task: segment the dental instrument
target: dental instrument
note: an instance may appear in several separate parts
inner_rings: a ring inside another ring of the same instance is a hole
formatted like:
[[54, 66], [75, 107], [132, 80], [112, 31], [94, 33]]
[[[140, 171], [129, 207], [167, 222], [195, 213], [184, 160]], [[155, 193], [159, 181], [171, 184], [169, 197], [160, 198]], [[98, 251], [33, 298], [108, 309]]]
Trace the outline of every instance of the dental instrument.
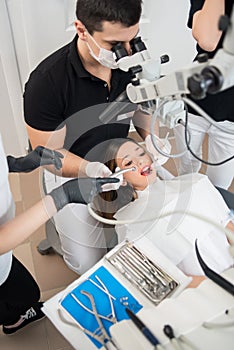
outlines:
[[130, 318], [136, 326], [146, 338], [156, 349], [159, 349], [160, 343], [159, 341], [145, 324], [141, 321], [139, 317], [133, 313], [130, 309], [126, 308], [126, 312]]
[[[95, 314], [93, 310], [88, 308], [88, 307], [83, 304], [76, 296], [76, 295], [72, 293], [70, 294], [73, 299], [86, 311], [90, 313], [95, 316]], [[110, 322], [111, 322], [115, 323], [107, 316], [106, 316], [98, 314], [99, 317]]]
[[114, 173], [113, 173], [109, 176], [110, 178], [117, 177], [118, 177], [118, 176], [130, 171], [135, 171], [137, 170], [135, 166], [132, 166], [134, 167], [119, 170]]
[[134, 246], [131, 242], [127, 242], [118, 250], [110, 256], [105, 258], [108, 262], [116, 268], [124, 276], [134, 285], [152, 302], [157, 305], [166, 297], [168, 297], [174, 290], [178, 286], [178, 282], [175, 280], [164, 271], [160, 269], [160, 267], [154, 264], [150, 259], [146, 257], [144, 253]]
[[113, 340], [108, 334], [103, 324], [99, 314], [98, 313], [96, 306], [96, 304], [94, 298], [92, 294], [84, 290], [81, 290], [80, 293], [86, 296], [87, 296], [91, 303], [92, 309], [97, 322], [98, 323], [101, 334], [100, 336], [102, 339], [104, 343], [104, 347], [108, 350], [108, 346], [107, 343], [109, 342], [118, 350], [118, 348], [114, 341]]
[[111, 309], [111, 317], [109, 319], [112, 323], [116, 323], [117, 321], [116, 315], [115, 312], [114, 305], [112, 299], [116, 300], [116, 298], [111, 295], [106, 286], [100, 278], [99, 276], [95, 275], [95, 277], [97, 280], [101, 285], [101, 287], [94, 281], [90, 278], [89, 277], [89, 281], [93, 284], [98, 288], [104, 292], [108, 297]]
[[183, 349], [180, 345], [176, 337], [173, 329], [171, 325], [167, 324], [166, 324], [163, 329], [164, 334], [168, 337], [175, 350], [183, 350]]

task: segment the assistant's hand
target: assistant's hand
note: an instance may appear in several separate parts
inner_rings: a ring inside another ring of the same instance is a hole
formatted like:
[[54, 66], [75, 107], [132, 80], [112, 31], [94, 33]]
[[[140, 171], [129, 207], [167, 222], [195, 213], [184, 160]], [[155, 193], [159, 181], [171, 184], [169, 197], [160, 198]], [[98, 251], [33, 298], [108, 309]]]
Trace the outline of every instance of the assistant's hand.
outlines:
[[[107, 166], [100, 162], [89, 162], [86, 166], [85, 171], [87, 176], [89, 177], [93, 177], [95, 178], [100, 177], [102, 178], [110, 176], [112, 173], [110, 169]], [[103, 188], [102, 188], [104, 192], [112, 190], [116, 190], [120, 187], [121, 183], [122, 182], [118, 182], [116, 183], [110, 183], [103, 185]]]
[[111, 170], [105, 165], [103, 163], [99, 162], [89, 162], [86, 166], [85, 171], [87, 176], [90, 177], [106, 177], [112, 174]]
[[[151, 139], [151, 135], [148, 135], [145, 139], [145, 144], [147, 151], [151, 154], [153, 158], [156, 163], [161, 165], [167, 162], [169, 158], [163, 155], [156, 150], [153, 144]], [[157, 138], [157, 144], [158, 146], [164, 153], [169, 154], [170, 154], [171, 150], [171, 146], [170, 142], [166, 139], [160, 139], [159, 137], [155, 137]]]
[[27, 155], [23, 157], [16, 158], [12, 156], [7, 156], [7, 160], [9, 169], [9, 172], [26, 172], [26, 173], [34, 170], [41, 166], [48, 165], [54, 165], [54, 167], [58, 170], [62, 168], [62, 164], [61, 159], [64, 157], [60, 152], [51, 150], [42, 146], [38, 146], [32, 151]]
[[58, 211], [62, 209], [66, 204], [72, 203], [77, 203], [86, 204], [91, 202], [94, 196], [98, 193], [102, 192], [103, 190], [102, 186], [105, 186], [105, 184], [118, 183], [120, 179], [114, 178], [79, 178], [68, 181], [48, 194], [52, 196], [56, 207]]

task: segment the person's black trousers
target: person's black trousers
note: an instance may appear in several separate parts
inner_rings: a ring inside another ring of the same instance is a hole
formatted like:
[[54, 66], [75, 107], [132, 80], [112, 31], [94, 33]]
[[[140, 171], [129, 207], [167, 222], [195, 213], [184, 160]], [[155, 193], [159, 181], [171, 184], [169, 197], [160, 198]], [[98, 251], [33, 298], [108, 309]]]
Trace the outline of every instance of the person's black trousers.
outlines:
[[0, 325], [10, 325], [15, 323], [19, 320], [20, 316], [24, 314], [28, 309], [39, 301], [40, 297], [40, 291], [38, 286], [36, 282], [32, 276], [26, 268], [21, 264], [19, 260], [13, 256], [12, 267], [9, 275], [7, 279], [0, 287]]

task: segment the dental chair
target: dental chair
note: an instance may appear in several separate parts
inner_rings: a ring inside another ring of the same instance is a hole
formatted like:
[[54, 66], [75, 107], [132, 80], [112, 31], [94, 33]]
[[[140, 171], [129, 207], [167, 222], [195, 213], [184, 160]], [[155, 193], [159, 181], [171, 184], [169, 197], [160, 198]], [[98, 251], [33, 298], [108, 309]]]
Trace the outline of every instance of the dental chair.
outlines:
[[[48, 221], [47, 222], [45, 226], [46, 235], [46, 239], [42, 240], [37, 247], [38, 251], [41, 255], [46, 255], [52, 253], [50, 252], [55, 252], [61, 256], [63, 255], [62, 253], [60, 240], [54, 224], [53, 219], [52, 219]], [[216, 187], [217, 189], [223, 197], [227, 205], [230, 209], [234, 210], [234, 193], [231, 192], [222, 188]]]
[[[54, 252], [61, 256], [63, 256], [62, 250], [61, 248], [61, 244], [58, 232], [57, 232], [53, 218], [51, 218], [46, 222], [45, 226], [46, 238], [40, 242], [38, 246], [37, 247], [38, 252], [42, 255], [46, 255], [50, 253]], [[47, 193], [44, 178], [44, 172], [42, 175], [42, 184], [45, 195]]]
[[[41, 241], [37, 247], [38, 252], [42, 255], [46, 255], [51, 253], [54, 252], [62, 256], [63, 254], [62, 252], [60, 239], [54, 223], [53, 218], [49, 220], [48, 220], [45, 225], [46, 237], [45, 239]], [[174, 176], [167, 170], [161, 166], [160, 165], [157, 167], [157, 171], [160, 177], [165, 180], [171, 180]], [[44, 192], [45, 193], [46, 193], [46, 189], [44, 180], [44, 176], [42, 174], [42, 181]], [[116, 245], [117, 243], [117, 235], [116, 237]]]
[[46, 255], [51, 253], [54, 252], [61, 256], [63, 255], [62, 253], [60, 240], [54, 224], [53, 221], [54, 220], [49, 220], [45, 225], [46, 237], [45, 239], [41, 241], [37, 247], [38, 252], [42, 255]]
[[[54, 220], [51, 218], [46, 222], [45, 226], [46, 238], [41, 241], [37, 247], [38, 252], [42, 255], [46, 255], [52, 253], [57, 253], [58, 255], [63, 256], [63, 252], [61, 246], [60, 238], [58, 232], [57, 232]], [[104, 223], [103, 228], [104, 234], [106, 238], [107, 250], [108, 251], [114, 247], [118, 242], [117, 238], [117, 234], [115, 232], [115, 228], [114, 226], [106, 225]], [[47, 192], [45, 182], [44, 171], [42, 174], [42, 182], [43, 190], [46, 195]]]

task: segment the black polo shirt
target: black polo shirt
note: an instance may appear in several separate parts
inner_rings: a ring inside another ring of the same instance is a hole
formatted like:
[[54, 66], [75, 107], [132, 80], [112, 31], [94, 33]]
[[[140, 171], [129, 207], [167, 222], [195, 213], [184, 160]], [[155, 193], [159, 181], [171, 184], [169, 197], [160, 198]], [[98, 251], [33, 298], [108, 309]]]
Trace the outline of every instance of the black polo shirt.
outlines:
[[[130, 81], [130, 74], [117, 69], [112, 71], [111, 90], [109, 91], [107, 83], [92, 75], [84, 69], [77, 50], [77, 35], [72, 42], [61, 48], [41, 62], [31, 74], [28, 81], [25, 86], [24, 99], [24, 110], [25, 120], [28, 125], [36, 129], [43, 131], [53, 131], [61, 128], [66, 125], [67, 131], [64, 148], [82, 157], [83, 157], [98, 144], [102, 143], [106, 140], [118, 137], [127, 137], [129, 129], [129, 118], [122, 122], [117, 122], [105, 125], [97, 118], [106, 107], [108, 103], [116, 99], [119, 94], [125, 90], [126, 86]], [[98, 160], [97, 154], [93, 155], [90, 154], [86, 157], [90, 160]]]
[[[234, 101], [233, 103], [234, 95], [234, 87], [229, 88], [223, 91], [213, 95], [211, 94], [207, 94], [207, 97], [201, 100], [193, 100], [216, 121], [223, 121], [225, 120], [234, 121]], [[191, 5], [189, 14], [188, 23], [188, 27], [192, 29], [192, 22], [194, 13], [202, 8], [205, 0], [190, 0]], [[216, 53], [218, 49], [222, 48], [224, 38], [226, 37], [224, 32], [215, 50], [211, 52], [204, 51], [197, 43], [197, 50], [198, 54], [206, 52], [208, 54], [209, 58], [213, 58]], [[234, 4], [234, 0], [225, 0], [225, 13], [230, 16], [232, 8]], [[192, 108], [188, 108], [192, 113], [197, 114]]]

